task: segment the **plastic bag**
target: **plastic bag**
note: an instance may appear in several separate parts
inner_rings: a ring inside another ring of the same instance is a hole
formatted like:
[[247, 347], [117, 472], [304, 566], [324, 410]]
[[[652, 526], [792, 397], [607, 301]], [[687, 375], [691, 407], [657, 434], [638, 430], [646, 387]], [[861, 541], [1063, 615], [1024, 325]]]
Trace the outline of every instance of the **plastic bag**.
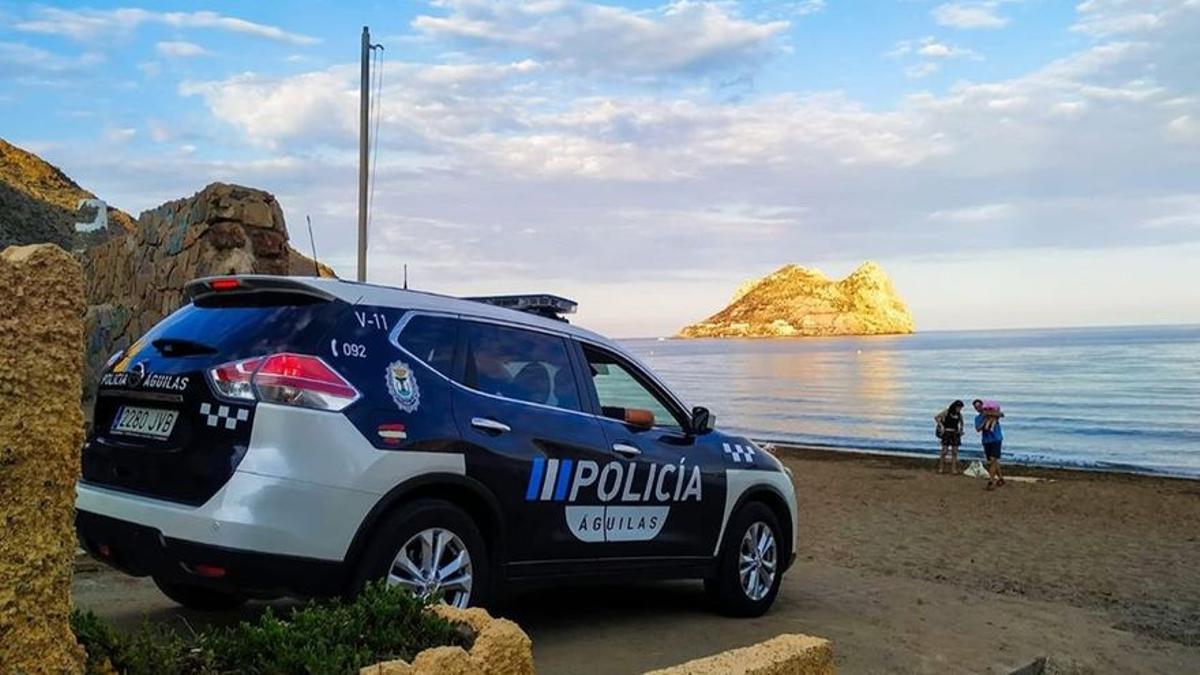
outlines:
[[968, 467], [964, 470], [962, 475], [970, 477], [981, 478], [988, 478], [988, 473], [986, 469], [978, 459], [970, 463]]

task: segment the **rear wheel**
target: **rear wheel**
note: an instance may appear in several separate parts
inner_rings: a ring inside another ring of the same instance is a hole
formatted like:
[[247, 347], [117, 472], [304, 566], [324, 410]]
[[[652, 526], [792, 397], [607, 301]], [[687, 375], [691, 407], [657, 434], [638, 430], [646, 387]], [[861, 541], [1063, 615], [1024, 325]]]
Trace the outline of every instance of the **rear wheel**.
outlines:
[[248, 600], [245, 596], [235, 593], [213, 589], [198, 585], [189, 584], [184, 582], [170, 581], [155, 577], [154, 581], [156, 585], [164, 595], [179, 604], [190, 609], [205, 611], [217, 611], [235, 609], [243, 604]]
[[354, 588], [358, 592], [368, 581], [385, 578], [389, 585], [399, 586], [423, 597], [438, 597], [447, 604], [458, 607], [486, 605], [491, 596], [490, 577], [490, 563], [482, 536], [471, 517], [458, 507], [446, 501], [433, 499], [420, 499], [402, 507], [384, 520], [376, 530], [363, 558]]
[[779, 590], [783, 568], [781, 530], [778, 519], [770, 508], [759, 502], [752, 502], [742, 507], [730, 520], [721, 549], [716, 577], [705, 581], [706, 590], [721, 612], [731, 616], [748, 617], [760, 616], [770, 608]]

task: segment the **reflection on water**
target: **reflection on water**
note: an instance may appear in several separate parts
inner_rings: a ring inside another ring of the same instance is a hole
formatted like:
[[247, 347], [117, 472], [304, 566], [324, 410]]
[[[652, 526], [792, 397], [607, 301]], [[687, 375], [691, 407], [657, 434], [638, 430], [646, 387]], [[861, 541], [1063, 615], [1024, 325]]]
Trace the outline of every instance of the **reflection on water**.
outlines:
[[932, 416], [954, 399], [996, 398], [1006, 410], [1006, 450], [1025, 459], [1054, 464], [1121, 465], [1200, 475], [1200, 327], [1172, 327], [927, 333], [911, 336], [782, 340], [633, 340], [626, 342], [690, 403], [710, 406], [724, 427], [765, 438], [820, 444], [935, 453]]

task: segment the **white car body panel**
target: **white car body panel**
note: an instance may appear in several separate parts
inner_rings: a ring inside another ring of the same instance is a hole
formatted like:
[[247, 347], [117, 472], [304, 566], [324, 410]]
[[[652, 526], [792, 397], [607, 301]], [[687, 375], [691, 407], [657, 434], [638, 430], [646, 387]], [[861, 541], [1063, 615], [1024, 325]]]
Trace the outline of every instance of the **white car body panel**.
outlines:
[[397, 485], [413, 477], [435, 473], [465, 475], [465, 459], [459, 454], [378, 450], [370, 445], [343, 415], [270, 404], [258, 404], [248, 453], [229, 481], [203, 505], [195, 507], [79, 483], [77, 491], [76, 509], [157, 529], [164, 537], [235, 549], [332, 561], [343, 561], [359, 525], [384, 494]]

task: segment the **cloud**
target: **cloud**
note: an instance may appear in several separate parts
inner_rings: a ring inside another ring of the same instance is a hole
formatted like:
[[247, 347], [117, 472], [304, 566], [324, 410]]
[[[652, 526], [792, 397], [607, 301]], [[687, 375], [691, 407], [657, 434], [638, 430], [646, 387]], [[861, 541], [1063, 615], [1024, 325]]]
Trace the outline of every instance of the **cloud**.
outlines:
[[202, 56], [208, 53], [203, 47], [194, 43], [183, 41], [161, 41], [156, 44], [156, 50], [160, 55], [171, 58], [182, 58]]
[[[553, 89], [525, 88], [516, 93], [504, 84], [538, 70], [535, 64], [520, 62], [463, 69], [390, 63], [381, 100], [382, 138], [395, 150], [423, 155], [438, 165], [477, 170], [484, 166], [519, 175], [662, 181], [692, 176], [711, 168], [780, 163], [808, 151], [844, 164], [907, 166], [938, 152], [939, 144], [912, 133], [902, 115], [872, 113], [838, 95], [816, 96], [779, 95], [742, 102], [658, 95], [588, 96], [557, 102]], [[184, 83], [180, 92], [201, 97], [216, 117], [242, 131], [249, 141], [268, 147], [298, 143], [351, 143], [357, 131], [357, 68], [341, 66], [280, 80], [248, 74], [218, 81]]]
[[[1099, 247], [1173, 241], [1192, 236], [1189, 228], [1159, 227], [1135, 233], [1134, 225], [1174, 213], [1146, 205], [1162, 191], [1175, 192], [1200, 166], [1179, 137], [1200, 114], [1197, 85], [1177, 53], [1192, 47], [1173, 35], [1142, 42], [1100, 42], [1015, 78], [989, 82], [962, 82], [939, 94], [913, 94], [891, 109], [867, 108], [843, 94], [759, 94], [727, 100], [690, 85], [578, 94], [543, 60], [386, 64], [377, 206], [378, 227], [404, 245], [442, 252], [425, 256], [439, 282], [455, 286], [471, 283], [461, 248], [466, 232], [490, 243], [489, 258], [515, 261], [504, 273], [574, 279], [581, 283], [617, 283], [626, 268], [667, 280], [762, 269], [796, 258], [818, 259], [905, 255], [970, 246], [957, 227], [987, 225], [990, 245], [1000, 251], [1021, 246]], [[357, 67], [349, 64], [283, 78], [250, 74], [184, 85], [180, 92], [199, 97], [207, 111], [237, 132], [226, 138], [313, 159], [331, 175], [285, 179], [293, 198], [324, 220], [351, 222], [357, 116]], [[915, 40], [903, 52], [925, 64], [974, 58], [941, 40]], [[734, 206], [770, 203], [771, 213]], [[454, 223], [457, 233], [420, 223]], [[691, 225], [705, 236], [679, 238]], [[588, 250], [586, 265], [572, 252]]]
[[1011, 217], [1016, 211], [1014, 205], [1007, 203], [993, 203], [947, 210], [940, 210], [930, 213], [928, 217], [930, 220], [955, 224], [975, 224], [996, 222]]
[[275, 41], [299, 45], [317, 44], [320, 39], [286, 31], [278, 27], [249, 21], [208, 11], [178, 12], [161, 12], [138, 8], [124, 8], [108, 10], [84, 9], [75, 10], [52, 7], [35, 7], [31, 18], [17, 21], [13, 26], [21, 31], [64, 36], [82, 42], [92, 42], [109, 38], [114, 34], [127, 36], [143, 24], [156, 24], [181, 29], [189, 28], [222, 30]]
[[978, 54], [972, 50], [958, 47], [954, 47], [938, 42], [930, 42], [921, 46], [916, 53], [922, 56], [941, 59], [970, 57], [971, 58], [978, 58]]
[[939, 62], [954, 59], [967, 59], [975, 61], [984, 60], [976, 51], [966, 48], [954, 46], [938, 40], [931, 35], [920, 39], [899, 41], [887, 55], [892, 58], [910, 59], [915, 58], [924, 60], [906, 66], [905, 71], [906, 76], [915, 79], [925, 77], [939, 71], [941, 67]]
[[917, 79], [932, 75], [940, 70], [940, 64], [932, 61], [925, 61], [906, 67], [904, 71], [905, 75], [910, 78]]
[[202, 96], [216, 118], [235, 125], [253, 142], [268, 147], [276, 147], [276, 142], [303, 137], [309, 142], [320, 142], [340, 138], [344, 140], [357, 129], [357, 85], [347, 86], [357, 75], [357, 67], [344, 66], [276, 80], [247, 72], [218, 82], [202, 82], [184, 81], [178, 88], [182, 96]]
[[1169, 137], [1173, 139], [1185, 142], [1200, 142], [1200, 119], [1194, 117], [1188, 114], [1184, 114], [1172, 119], [1167, 123], [1166, 128]]
[[110, 127], [104, 130], [104, 139], [115, 144], [124, 144], [133, 140], [137, 134], [136, 128], [120, 127]]
[[888, 55], [895, 58], [912, 55], [934, 59], [945, 59], [966, 58], [974, 60], [981, 60], [981, 56], [975, 51], [967, 48], [957, 47], [941, 41], [932, 36], [927, 36], [918, 40], [903, 40], [898, 42]]
[[[615, 76], [647, 77], [663, 75], [699, 75], [753, 69], [781, 47], [777, 41], [790, 24], [784, 20], [757, 21], [739, 16], [733, 6], [725, 3], [680, 0], [651, 10], [640, 11], [573, 0], [558, 0], [535, 2], [468, 0], [441, 0], [435, 4], [448, 12], [442, 16], [422, 15], [413, 19], [412, 28], [429, 38], [455, 41], [476, 49], [515, 50], [562, 69], [582, 73]], [[803, 2], [800, 6], [813, 12], [821, 6]]]
[[1172, 21], [1182, 15], [1200, 10], [1196, 3], [1188, 0], [1140, 0], [1136, 2], [1129, 2], [1125, 0], [1086, 0], [1077, 6], [1078, 18], [1072, 29], [1095, 37], [1105, 37], [1153, 31], [1167, 27]]
[[1180, 194], [1163, 197], [1153, 200], [1149, 206], [1152, 215], [1141, 223], [1141, 227], [1150, 229], [1167, 228], [1188, 228], [1200, 231], [1200, 194]]
[[939, 5], [932, 10], [932, 15], [937, 24], [944, 26], [961, 29], [996, 29], [1003, 28], [1008, 25], [1009, 19], [999, 14], [999, 2], [953, 2]]
[[54, 84], [71, 78], [80, 76], [104, 62], [105, 56], [98, 52], [88, 52], [72, 57], [17, 42], [0, 42], [0, 80], [9, 79], [28, 84]]
[[[547, 47], [535, 49], [422, 33], [431, 62], [385, 61], [372, 235], [371, 278], [395, 283], [402, 261], [422, 287], [455, 293], [549, 288], [619, 305], [612, 321], [670, 329], [703, 315], [741, 279], [793, 261], [815, 263], [872, 259], [919, 261], [969, 257], [986, 248], [989, 264], [1019, 266], [1037, 249], [1050, 261], [1060, 251], [1076, 250], [1080, 259], [1143, 246], [1174, 250], [1198, 246], [1194, 176], [1200, 175], [1200, 84], [1195, 77], [1197, 22], [1184, 1], [1165, 22], [1145, 23], [1121, 33], [1075, 33], [1077, 51], [1005, 79], [964, 81], [888, 103], [860, 101], [845, 93], [749, 91], [733, 98], [707, 77], [662, 77], [621, 66], [618, 87], [589, 77], [552, 42], [563, 34], [580, 35], [569, 19], [546, 29]], [[210, 134], [202, 140], [178, 137], [149, 123], [139, 135], [163, 142], [157, 154], [138, 157], [75, 150], [53, 158], [90, 188], [131, 211], [188, 193], [214, 178], [259, 186], [277, 193], [294, 228], [312, 213], [321, 257], [353, 271], [359, 66], [347, 63], [284, 76], [252, 72], [187, 82], [179, 87], [192, 118], [174, 128], [199, 127]], [[902, 68], [945, 67], [977, 58], [951, 39], [909, 40], [896, 56]], [[488, 9], [569, 18], [580, 2], [554, 1]], [[1085, 2], [1076, 23], [1092, 20], [1104, 7]], [[630, 13], [640, 20], [662, 21], [665, 9]], [[672, 294], [669, 304], [644, 288]], [[180, 143], [204, 149], [190, 155]]]

